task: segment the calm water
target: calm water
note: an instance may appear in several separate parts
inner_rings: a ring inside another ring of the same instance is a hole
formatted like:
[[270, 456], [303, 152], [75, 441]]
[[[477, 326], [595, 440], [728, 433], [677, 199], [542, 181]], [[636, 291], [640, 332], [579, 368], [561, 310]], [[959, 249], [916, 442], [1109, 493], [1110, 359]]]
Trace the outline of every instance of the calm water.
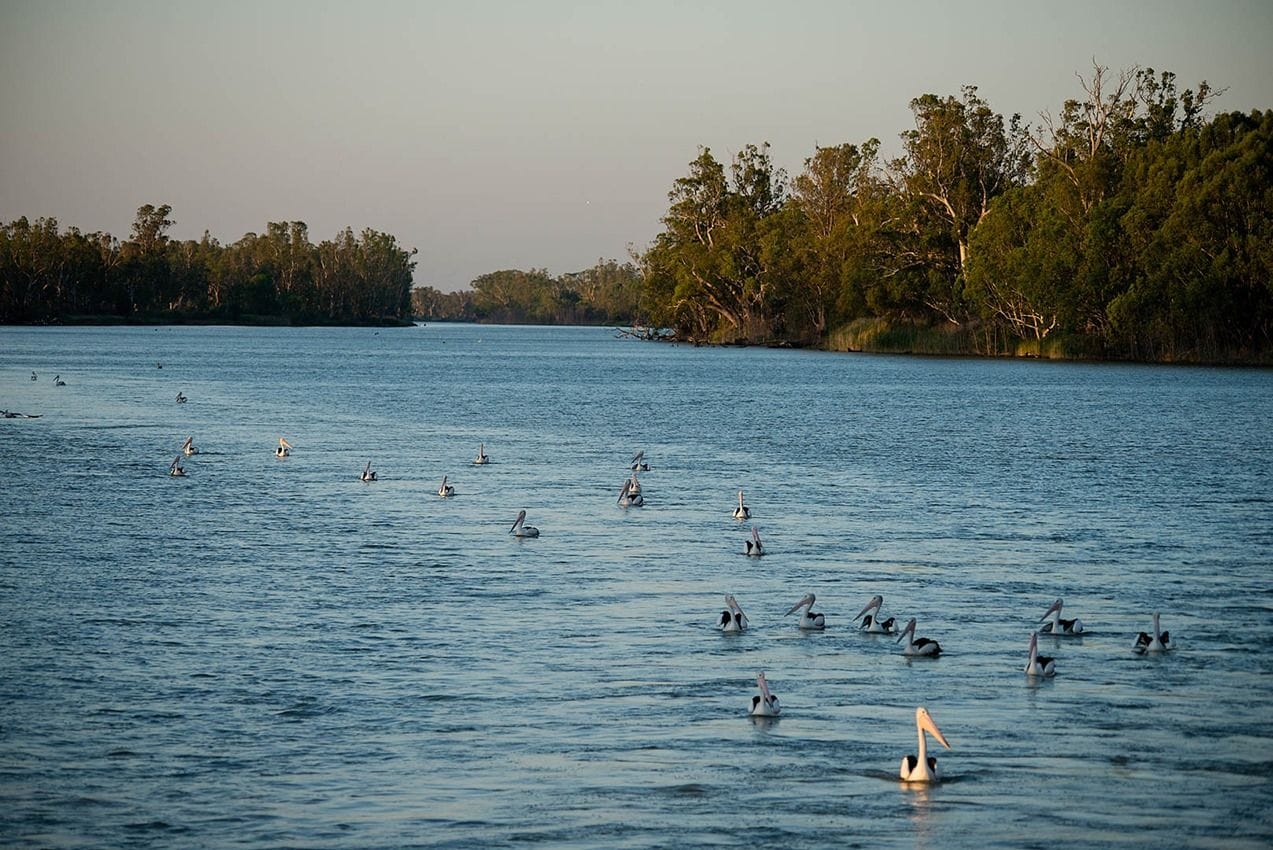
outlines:
[[[702, 349], [616, 340], [610, 330], [433, 326], [412, 329], [0, 328], [0, 408], [43, 415], [0, 422], [0, 841], [6, 847], [1054, 847], [1268, 847], [1273, 835], [1273, 544], [1273, 372], [859, 356], [747, 349]], [[892, 641], [854, 631], [851, 618], [872, 594], [947, 649], [942, 659], [908, 661]], [[898, 760], [915, 749], [914, 708], [925, 704], [954, 748], [938, 753], [947, 782], [928, 789], [896, 782]], [[1082, 639], [1040, 639], [1059, 666], [1057, 678], [1033, 684], [1021, 673], [1032, 626], [1057, 596], [1088, 628]], [[1163, 657], [1135, 657], [1128, 649], [1157, 609], [1179, 648]], [[630, 454], [646, 449], [645, 508], [615, 505]], [[762, 668], [784, 705], [776, 723], [752, 722], [745, 713]], [[825, 633], [801, 634], [783, 611], [810, 590], [829, 621]], [[744, 558], [745, 526], [729, 516], [742, 487], [769, 554]], [[753, 625], [742, 637], [713, 631], [726, 592], [735, 593]], [[187, 435], [200, 449], [181, 480], [164, 473]], [[543, 536], [522, 542], [505, 533], [520, 508]], [[366, 485], [357, 476], [370, 459], [383, 479]], [[271, 453], [282, 435], [296, 448], [285, 461]], [[494, 463], [470, 465], [480, 440]], [[459, 495], [435, 496], [445, 473]]]

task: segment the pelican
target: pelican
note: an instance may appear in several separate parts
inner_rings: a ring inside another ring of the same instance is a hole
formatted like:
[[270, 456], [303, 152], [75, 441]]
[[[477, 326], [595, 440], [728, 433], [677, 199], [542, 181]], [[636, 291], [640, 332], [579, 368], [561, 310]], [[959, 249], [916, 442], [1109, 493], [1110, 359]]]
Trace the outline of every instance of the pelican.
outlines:
[[371, 469], [371, 461], [368, 461], [360, 476], [360, 480], [368, 483], [377, 481], [377, 472]]
[[751, 513], [749, 507], [744, 504], [744, 495], [742, 490], [738, 490], [738, 504], [733, 513], [733, 518], [740, 520], [745, 520], [751, 518]]
[[918, 755], [912, 754], [902, 757], [899, 773], [900, 779], [905, 782], [940, 782], [940, 776], [936, 758], [927, 756], [925, 733], [931, 734], [936, 741], [949, 750], [951, 747], [925, 708], [918, 707], [915, 714], [918, 734]]
[[751, 539], [745, 541], [745, 554], [754, 557], [758, 557], [764, 555], [763, 546], [757, 529], [754, 525], [752, 528]]
[[186, 474], [184, 470], [181, 466], [181, 455], [178, 455], [174, 460], [170, 466], [169, 475], [172, 477], [184, 477]]
[[519, 513], [509, 532], [519, 538], [537, 538], [540, 533], [538, 528], [524, 524], [526, 512], [523, 508]]
[[630, 469], [635, 472], [638, 471], [649, 471], [650, 468], [648, 463], [644, 459], [644, 451], [642, 450], [636, 453], [630, 460]]
[[1154, 612], [1153, 617], [1153, 636], [1143, 632], [1139, 633], [1132, 651], [1141, 654], [1149, 652], [1164, 652], [1170, 650], [1169, 635], [1167, 631], [1160, 631], [1159, 622], [1159, 612]]
[[718, 623], [718, 629], [723, 632], [730, 633], [740, 633], [746, 630], [748, 623], [748, 619], [732, 594], [727, 594], [725, 600], [727, 608], [722, 611]]
[[291, 444], [285, 438], [279, 437], [279, 444], [275, 451], [276, 458], [285, 458], [289, 456], [292, 448]]
[[38, 381], [38, 377], [36, 372], [34, 370], [31, 374], [31, 381]]
[[802, 630], [823, 630], [825, 626], [825, 618], [823, 614], [814, 612], [812, 608], [816, 598], [814, 593], [808, 593], [787, 611], [785, 615], [789, 615], [800, 609], [804, 608], [798, 623], [798, 628]]
[[455, 495], [455, 490], [454, 486], [448, 483], [448, 476], [444, 475], [442, 482], [437, 492], [440, 497], [445, 498]]
[[890, 617], [884, 620], [879, 618], [883, 600], [881, 594], [872, 597], [860, 612], [854, 617], [854, 621], [863, 618], [859, 628], [869, 633], [884, 634], [893, 634], [894, 630], [895, 619]]
[[777, 696], [770, 692], [764, 672], [762, 670], [757, 676], [757, 683], [760, 693], [752, 698], [749, 714], [753, 716], [768, 717], [777, 717], [781, 710]]
[[55, 375], [54, 382], [54, 386], [64, 386], [66, 385], [65, 381], [62, 381], [58, 375]]
[[625, 481], [618, 498], [618, 504], [625, 507], [636, 506], [643, 506], [643, 497], [640, 491], [640, 487], [639, 483], [634, 486], [635, 476]]
[[181, 404], [186, 403], [188, 399], [184, 395], [180, 390], [175, 397], [176, 403]]
[[490, 461], [484, 450], [484, 443], [479, 443], [479, 450], [473, 461], [473, 465], [484, 465], [489, 463]]
[[1035, 677], [1039, 676], [1050, 677], [1055, 676], [1055, 660], [1050, 657], [1038, 655], [1038, 636], [1037, 633], [1031, 635], [1028, 660], [1024, 670], [1027, 676]]
[[922, 637], [914, 638], [916, 619], [912, 617], [897, 638], [898, 643], [905, 637], [907, 643], [901, 654], [908, 656], [929, 657], [936, 657], [943, 651], [937, 641]]
[[192, 456], [198, 453], [198, 449], [193, 444], [193, 437], [191, 436], [181, 445], [182, 453], [187, 457]]
[[[1038, 629], [1038, 633], [1049, 634], [1056, 636], [1072, 636], [1082, 634], [1083, 626], [1079, 619], [1066, 620], [1061, 618], [1062, 600], [1058, 598], [1041, 618], [1039, 622], [1044, 624]], [[1053, 617], [1050, 622], [1045, 622], [1049, 617]]]

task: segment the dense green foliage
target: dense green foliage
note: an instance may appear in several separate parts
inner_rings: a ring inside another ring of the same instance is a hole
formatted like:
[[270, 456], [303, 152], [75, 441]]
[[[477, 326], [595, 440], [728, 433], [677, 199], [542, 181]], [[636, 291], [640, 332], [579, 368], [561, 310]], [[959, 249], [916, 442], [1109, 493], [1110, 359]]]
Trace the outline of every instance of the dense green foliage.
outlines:
[[84, 234], [74, 228], [61, 231], [55, 219], [18, 220], [0, 227], [0, 322], [50, 321], [74, 318], [170, 320], [323, 322], [381, 322], [407, 319], [415, 252], [399, 248], [393, 236], [368, 229], [356, 236], [348, 227], [332, 240], [313, 245], [303, 222], [271, 222], [263, 235], [248, 233], [232, 245], [222, 245], [206, 234], [201, 240], [174, 241], [168, 237], [170, 206], [141, 206], [128, 241], [120, 242], [105, 233]]
[[423, 319], [545, 324], [631, 324], [636, 314], [641, 292], [641, 277], [634, 265], [600, 260], [595, 266], [584, 271], [553, 277], [544, 269], [498, 271], [483, 275], [473, 281], [473, 290], [453, 293], [442, 293], [430, 287], [417, 288], [412, 294], [413, 314]]
[[1202, 110], [1215, 93], [1205, 84], [1178, 94], [1171, 74], [1138, 69], [1113, 78], [1100, 66], [1082, 83], [1084, 98], [1067, 102], [1056, 119], [1046, 115], [1038, 132], [994, 113], [971, 86], [945, 99], [928, 93], [910, 102], [916, 126], [902, 134], [903, 154], [881, 164], [878, 141], [817, 148], [794, 180], [772, 165], [767, 146], [746, 145], [725, 167], [704, 147], [671, 189], [663, 230], [640, 258], [644, 286], [640, 318], [695, 341], [787, 343], [851, 348], [876, 339], [920, 340], [929, 350], [1200, 361], [1270, 361], [1273, 350], [1273, 112], [1230, 113], [1203, 120]]

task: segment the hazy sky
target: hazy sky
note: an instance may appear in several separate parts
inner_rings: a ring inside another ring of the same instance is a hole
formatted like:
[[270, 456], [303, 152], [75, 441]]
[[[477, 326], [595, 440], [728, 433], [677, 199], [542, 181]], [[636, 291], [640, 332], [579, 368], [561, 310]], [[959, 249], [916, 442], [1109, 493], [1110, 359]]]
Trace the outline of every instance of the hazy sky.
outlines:
[[316, 243], [347, 225], [385, 230], [419, 251], [415, 282], [451, 291], [494, 269], [544, 267], [554, 274], [590, 267], [598, 258], [626, 259], [629, 244], [642, 249], [658, 231], [672, 183], [705, 144], [723, 161], [746, 143], [771, 142], [774, 160], [795, 175], [815, 147], [879, 137], [890, 154], [911, 122], [908, 101], [923, 93], [956, 94], [962, 84], [975, 84], [996, 111], [1033, 118], [1081, 92], [1074, 75], [1096, 60], [1115, 69], [1138, 65], [1176, 72], [1181, 89], [1203, 80], [1228, 89], [1217, 110], [1273, 109], [1273, 2], [1083, 1], [856, 2], [815, 0], [700, 2], [241, 2], [0, 0], [0, 220], [53, 215], [64, 225], [127, 236], [138, 205], [172, 204], [175, 238], [197, 238], [206, 229], [224, 243], [278, 220], [305, 220]]

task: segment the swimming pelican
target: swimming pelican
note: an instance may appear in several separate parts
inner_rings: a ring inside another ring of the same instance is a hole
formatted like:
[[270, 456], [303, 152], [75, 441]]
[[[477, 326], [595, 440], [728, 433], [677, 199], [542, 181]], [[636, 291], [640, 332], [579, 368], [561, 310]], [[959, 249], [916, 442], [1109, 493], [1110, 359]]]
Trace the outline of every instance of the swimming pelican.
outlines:
[[181, 404], [186, 403], [188, 399], [184, 395], [180, 390], [175, 397], [176, 403]]
[[1051, 677], [1055, 675], [1055, 660], [1050, 657], [1038, 655], [1038, 636], [1037, 633], [1031, 635], [1028, 660], [1024, 670], [1025, 674], [1032, 677], [1040, 676]]
[[630, 469], [633, 471], [649, 471], [650, 468], [648, 463], [644, 459], [644, 451], [640, 450], [634, 455], [630, 461]]
[[54, 386], [64, 386], [66, 385], [65, 381], [62, 381], [58, 375], [55, 375], [54, 382]]
[[929, 657], [935, 658], [941, 653], [942, 649], [937, 641], [922, 637], [914, 638], [916, 619], [912, 617], [897, 638], [898, 643], [905, 637], [907, 643], [901, 654], [908, 656]]
[[863, 618], [859, 628], [869, 633], [884, 634], [894, 634], [895, 618], [890, 617], [884, 620], [879, 619], [880, 610], [883, 600], [881, 595], [873, 596], [859, 613], [854, 617], [854, 621]]
[[169, 475], [172, 477], [184, 477], [186, 474], [180, 464], [181, 460], [181, 455], [178, 455], [174, 460], [170, 466]]
[[625, 507], [636, 506], [643, 506], [643, 497], [640, 491], [640, 487], [639, 483], [634, 486], [635, 479], [635, 475], [631, 478], [626, 480], [622, 488], [618, 498], [618, 504]]
[[740, 520], [745, 520], [751, 518], [751, 513], [749, 507], [744, 504], [744, 495], [742, 490], [738, 490], [738, 504], [733, 513], [733, 518]]
[[31, 374], [31, 381], [38, 381], [38, 377], [36, 372], [34, 370]]
[[479, 443], [479, 450], [473, 461], [473, 465], [484, 465], [489, 463], [490, 461], [484, 450], [484, 443]]
[[789, 615], [804, 607], [797, 627], [802, 630], [823, 630], [825, 626], [825, 618], [823, 614], [814, 612], [812, 608], [816, 598], [814, 593], [809, 593], [804, 596], [785, 613]]
[[927, 756], [925, 733], [931, 734], [936, 741], [949, 750], [951, 747], [925, 708], [918, 707], [915, 714], [918, 734], [918, 754], [909, 754], [901, 760], [899, 775], [903, 782], [940, 782], [940, 776], [936, 758]]
[[1153, 617], [1153, 636], [1143, 632], [1139, 633], [1132, 651], [1142, 654], [1149, 652], [1164, 652], [1170, 650], [1169, 635], [1167, 631], [1160, 631], [1159, 624], [1159, 612], [1154, 612]]
[[781, 710], [777, 696], [770, 692], [764, 672], [762, 670], [757, 676], [757, 683], [760, 693], [752, 698], [749, 714], [753, 716], [768, 717], [777, 717]]
[[360, 480], [368, 483], [373, 482], [378, 480], [376, 471], [372, 470], [371, 465], [371, 461], [368, 461], [360, 476]]
[[[1049, 634], [1056, 636], [1072, 636], [1082, 634], [1083, 626], [1080, 620], [1076, 618], [1071, 620], [1061, 619], [1060, 615], [1062, 608], [1062, 599], [1058, 598], [1039, 620], [1043, 625], [1038, 629], [1038, 633]], [[1052, 616], [1051, 622], [1043, 622]]]
[[455, 490], [454, 486], [448, 483], [448, 476], [444, 475], [442, 482], [437, 492], [440, 497], [445, 498], [455, 495]]
[[192, 456], [198, 453], [198, 449], [193, 444], [193, 437], [191, 436], [181, 445], [182, 453], [186, 456]]
[[764, 555], [763, 546], [757, 529], [754, 525], [752, 528], [751, 539], [745, 541], [745, 554], [754, 557], [758, 557]]
[[292, 447], [286, 439], [279, 437], [279, 446], [276, 448], [275, 453], [276, 457], [281, 458], [289, 457]]
[[748, 623], [748, 619], [732, 594], [727, 594], [725, 600], [727, 608], [722, 611], [718, 623], [718, 629], [723, 632], [730, 633], [740, 633], [746, 630]]
[[540, 533], [538, 528], [524, 524], [524, 520], [527, 512], [523, 509], [519, 513], [509, 532], [519, 538], [537, 538]]

